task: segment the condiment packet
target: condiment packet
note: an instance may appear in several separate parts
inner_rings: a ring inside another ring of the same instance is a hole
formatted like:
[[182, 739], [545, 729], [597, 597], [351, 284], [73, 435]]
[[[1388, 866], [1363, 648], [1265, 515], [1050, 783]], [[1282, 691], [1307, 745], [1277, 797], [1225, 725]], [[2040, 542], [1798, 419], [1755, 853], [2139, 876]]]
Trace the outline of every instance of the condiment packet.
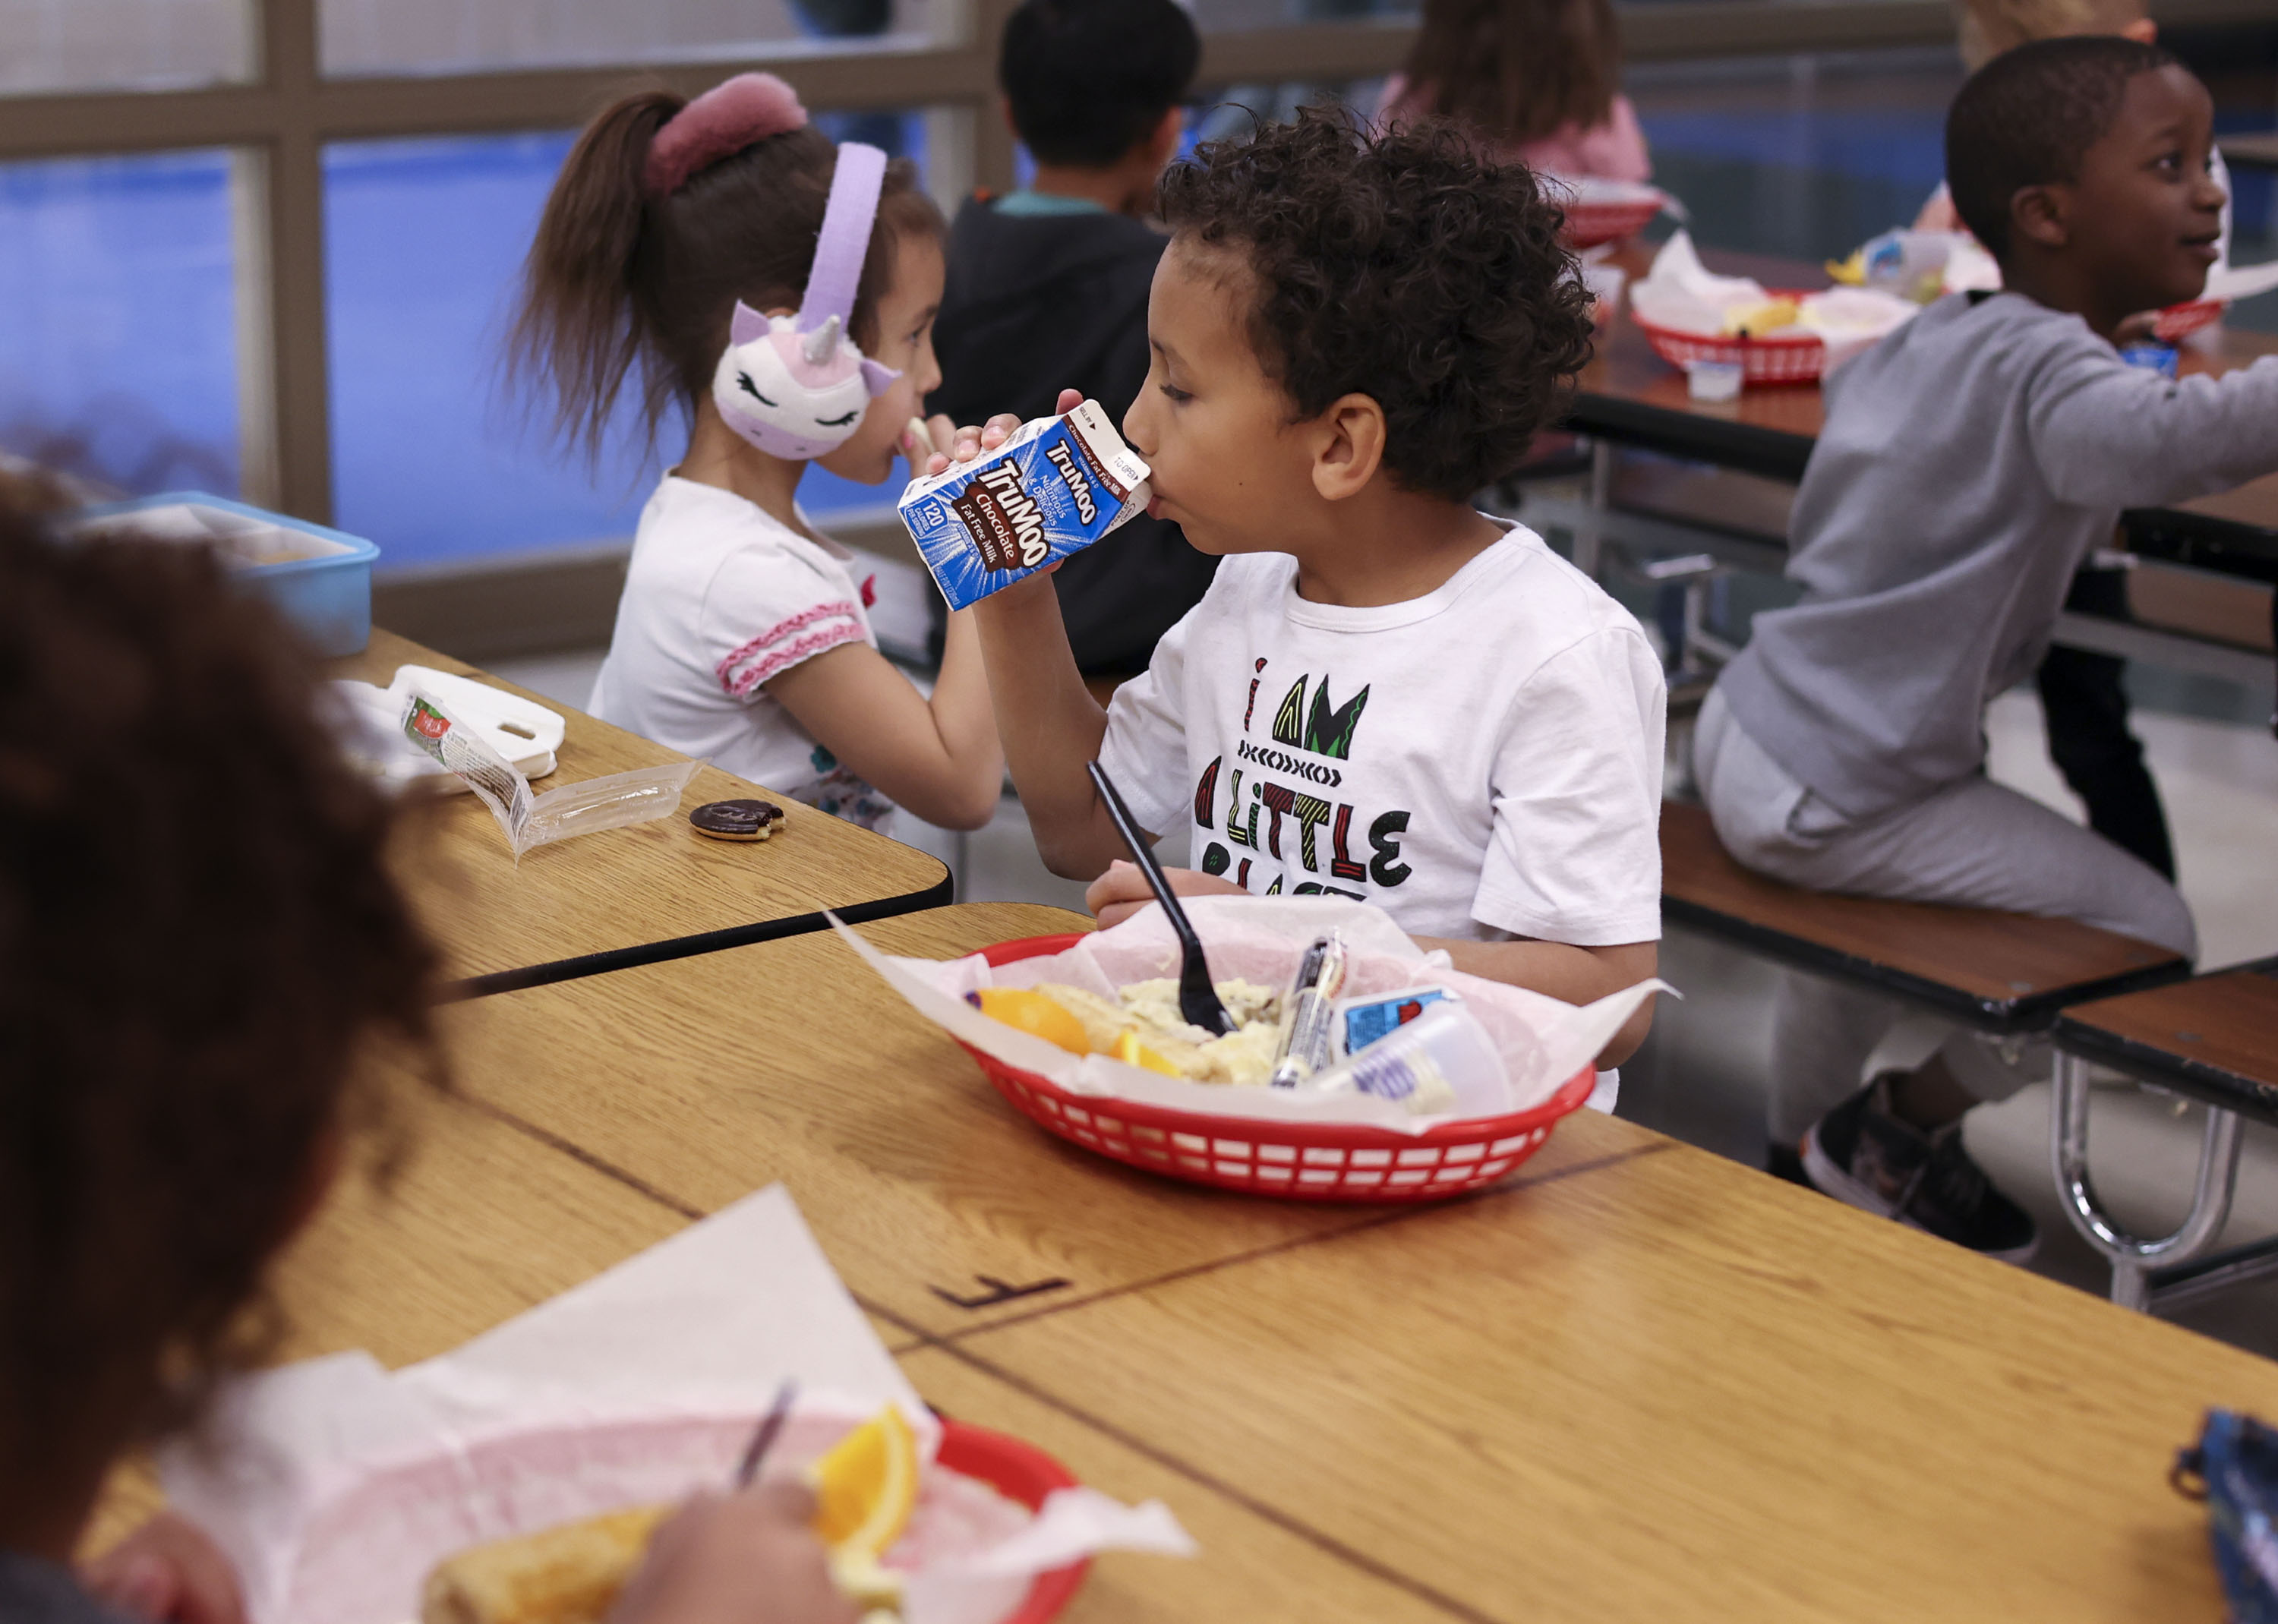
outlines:
[[951, 609], [960, 609], [1089, 545], [1146, 507], [1150, 469], [1124, 443], [1099, 403], [1088, 400], [1065, 416], [1035, 420], [1020, 427], [1003, 445], [969, 462], [956, 463], [939, 475], [913, 479], [898, 504], [898, 512]]
[[780, 1384], [795, 1379], [801, 1395], [768, 1459], [768, 1476], [799, 1472], [858, 1422], [892, 1403], [911, 1420], [927, 1469], [908, 1552], [905, 1624], [999, 1624], [1038, 1574], [1108, 1548], [1192, 1553], [1193, 1544], [1158, 1502], [1128, 1508], [1089, 1489], [1058, 1491], [1034, 1517], [933, 1464], [942, 1431], [846, 1292], [783, 1186], [753, 1194], [450, 1353], [393, 1373], [358, 1352], [246, 1376], [228, 1384], [205, 1438], [167, 1446], [158, 1460], [170, 1503], [215, 1538], [240, 1574], [250, 1624], [399, 1624], [417, 1615], [419, 1583], [436, 1562], [470, 1545], [725, 1484]]
[[[1213, 1086], [1168, 1076], [1097, 1055], [1079, 1056], [982, 1015], [964, 995], [982, 987], [1068, 984], [1112, 999], [1122, 986], [1179, 973], [1180, 948], [1158, 905], [1150, 904], [1112, 929], [1089, 934], [1065, 952], [991, 966], [978, 954], [945, 961], [883, 956], [834, 918], [837, 934], [919, 1012], [963, 1042], [1073, 1093], [1243, 1119], [1365, 1124], [1413, 1135], [1453, 1119], [1449, 1115], [1414, 1115], [1402, 1102], [1357, 1092]], [[1183, 899], [1219, 981], [1239, 978], [1265, 986], [1287, 986], [1309, 944], [1334, 929], [1348, 945], [1347, 996], [1408, 989], [1426, 978], [1454, 991], [1491, 1041], [1509, 1079], [1508, 1111], [1540, 1105], [1586, 1067], [1652, 991], [1674, 989], [1655, 979], [1579, 1008], [1534, 992], [1454, 971], [1443, 953], [1426, 954], [1380, 909], [1334, 898], [1201, 896]]]
[[1341, 1055], [1354, 1055], [1418, 1018], [1431, 1003], [1461, 1000], [1443, 985], [1422, 984], [1365, 995], [1342, 997], [1334, 1006], [1336, 1039]]
[[703, 764], [699, 760], [671, 763], [562, 785], [533, 797], [527, 779], [475, 728], [459, 721], [440, 698], [424, 687], [414, 686], [406, 697], [399, 725], [401, 734], [459, 778], [492, 811], [516, 860], [534, 847], [583, 835], [653, 820], [673, 814], [687, 785]]
[[322, 713], [338, 735], [342, 749], [358, 770], [394, 788], [421, 787], [457, 793], [469, 792], [464, 782], [400, 730], [401, 714], [412, 689], [420, 689], [447, 709], [451, 716], [480, 734], [525, 777], [535, 782], [553, 774], [567, 724], [562, 713], [501, 688], [432, 667], [408, 663], [398, 667], [387, 687], [349, 679], [336, 679], [326, 685], [331, 704]]

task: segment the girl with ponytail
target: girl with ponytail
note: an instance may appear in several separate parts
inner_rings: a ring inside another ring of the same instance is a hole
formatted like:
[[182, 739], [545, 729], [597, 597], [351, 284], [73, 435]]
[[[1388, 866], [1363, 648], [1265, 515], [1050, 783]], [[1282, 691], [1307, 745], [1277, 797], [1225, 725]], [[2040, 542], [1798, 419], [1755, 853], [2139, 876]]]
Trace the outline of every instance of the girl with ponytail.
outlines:
[[930, 472], [1002, 440], [1011, 418], [978, 431], [913, 421], [940, 377], [930, 332], [944, 286], [943, 221], [908, 164], [854, 142], [837, 148], [813, 127], [790, 87], [770, 74], [744, 74], [690, 102], [658, 90], [623, 97], [585, 131], [555, 183], [527, 262], [513, 348], [517, 377], [552, 395], [557, 429], [590, 456], [629, 393], [653, 441], [669, 419], [686, 423], [687, 447], [643, 510], [612, 641], [588, 708], [598, 716], [837, 815], [875, 827], [899, 804], [936, 825], [977, 828], [994, 813], [1003, 763], [971, 615], [952, 615], [937, 682], [929, 698], [879, 653], [866, 614], [872, 592], [852, 575], [852, 555], [808, 522], [794, 496], [808, 461], [868, 484], [887, 479], [898, 450]]

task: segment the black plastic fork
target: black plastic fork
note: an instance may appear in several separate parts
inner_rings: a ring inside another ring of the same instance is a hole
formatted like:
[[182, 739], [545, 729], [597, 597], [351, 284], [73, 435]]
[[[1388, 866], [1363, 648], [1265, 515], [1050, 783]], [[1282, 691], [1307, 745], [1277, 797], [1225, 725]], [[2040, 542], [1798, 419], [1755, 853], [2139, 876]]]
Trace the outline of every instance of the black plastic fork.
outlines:
[[1096, 760], [1088, 764], [1088, 771], [1114, 824], [1168, 919], [1182, 949], [1178, 996], [1181, 1016], [1188, 1023], [1219, 1036], [1233, 1033], [1236, 1025], [1217, 995], [1203, 946], [1189, 918], [1153, 854], [1146, 835], [1139, 829], [1104, 767]]

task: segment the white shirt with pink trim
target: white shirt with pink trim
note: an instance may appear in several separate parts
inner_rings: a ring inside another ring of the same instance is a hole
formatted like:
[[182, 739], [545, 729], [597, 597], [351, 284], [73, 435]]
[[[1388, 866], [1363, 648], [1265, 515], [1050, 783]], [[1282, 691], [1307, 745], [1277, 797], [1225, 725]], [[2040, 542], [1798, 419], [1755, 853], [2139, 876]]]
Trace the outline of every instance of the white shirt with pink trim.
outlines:
[[586, 708], [594, 715], [818, 809], [870, 828], [880, 827], [895, 810], [893, 804], [841, 765], [765, 690], [767, 682], [817, 654], [851, 642], [877, 646], [866, 614], [873, 586], [852, 575], [853, 554], [828, 538], [809, 539], [733, 492], [668, 475], [642, 512], [611, 643]]

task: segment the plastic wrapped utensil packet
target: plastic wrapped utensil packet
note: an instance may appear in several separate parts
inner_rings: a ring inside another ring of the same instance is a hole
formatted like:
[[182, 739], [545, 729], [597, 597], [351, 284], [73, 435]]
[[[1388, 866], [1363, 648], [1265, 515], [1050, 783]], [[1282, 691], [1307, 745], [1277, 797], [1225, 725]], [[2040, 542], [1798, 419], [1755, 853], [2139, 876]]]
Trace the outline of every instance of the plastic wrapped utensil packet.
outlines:
[[475, 730], [456, 720], [436, 698], [415, 687], [407, 696], [399, 725], [404, 736], [461, 780], [492, 811], [518, 857], [525, 846], [520, 836], [529, 827], [534, 801], [526, 779]]
[[533, 797], [527, 779], [477, 731], [457, 721], [436, 697], [415, 687], [407, 697], [401, 722], [402, 734], [463, 782], [491, 811], [517, 861], [532, 848], [578, 835], [654, 820], [677, 811], [684, 789], [703, 763], [687, 760], [562, 785]]

